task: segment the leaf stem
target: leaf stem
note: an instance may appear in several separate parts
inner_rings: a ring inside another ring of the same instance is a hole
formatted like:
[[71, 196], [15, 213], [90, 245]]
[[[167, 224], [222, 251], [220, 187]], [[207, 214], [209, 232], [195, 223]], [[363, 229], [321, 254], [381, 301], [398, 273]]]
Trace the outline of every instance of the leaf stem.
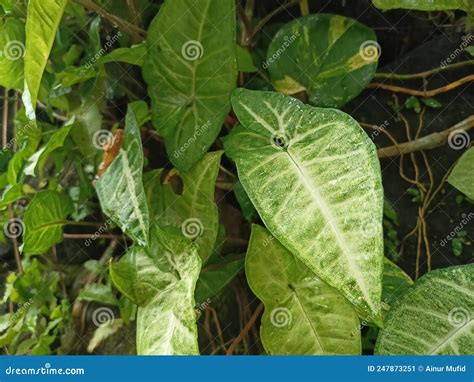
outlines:
[[299, 6], [300, 5], [301, 16], [308, 16], [309, 14], [309, 9], [308, 0], [300, 0]]
[[226, 353], [226, 355], [232, 355], [234, 351], [237, 346], [243, 339], [250, 330], [261, 313], [263, 309], [263, 303], [260, 303], [245, 326], [244, 327], [240, 334], [236, 338], [229, 347]]
[[431, 75], [446, 71], [463, 67], [471, 65], [474, 65], [474, 60], [467, 60], [469, 61], [464, 61], [445, 66], [441, 66], [433, 69], [417, 73], [411, 74], [384, 73], [376, 73], [374, 78], [381, 78], [392, 79], [405, 80], [410, 79], [425, 78]]

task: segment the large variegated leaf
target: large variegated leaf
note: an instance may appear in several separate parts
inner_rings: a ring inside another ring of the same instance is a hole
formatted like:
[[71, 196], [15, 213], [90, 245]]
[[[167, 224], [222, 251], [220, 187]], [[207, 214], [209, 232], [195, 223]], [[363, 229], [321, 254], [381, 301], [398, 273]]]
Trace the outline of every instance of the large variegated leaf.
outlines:
[[384, 258], [383, 286], [382, 293], [382, 299], [385, 309], [389, 309], [392, 304], [396, 301], [396, 299], [403, 295], [406, 291], [413, 283], [412, 279], [397, 265], [388, 259]]
[[137, 246], [132, 249], [117, 263], [111, 265], [111, 272], [112, 278], [117, 287], [127, 296], [140, 305], [137, 318], [137, 353], [143, 355], [185, 355], [198, 354], [196, 315], [194, 309], [194, 291], [200, 270], [201, 264], [195, 245], [185, 238], [167, 233], [156, 225], [150, 229], [150, 238], [151, 244], [149, 249]]
[[449, 176], [447, 180], [450, 184], [466, 195], [470, 199], [474, 200], [474, 147], [472, 147], [464, 153], [456, 164]]
[[474, 11], [474, 2], [471, 0], [372, 0], [375, 7], [385, 10], [401, 8], [419, 10], [427, 11], [448, 10], [454, 10], [458, 9], [468, 11]]
[[[169, 180], [162, 180], [163, 170], [155, 170], [144, 175], [145, 190], [150, 209], [151, 219], [163, 226], [173, 226], [186, 237], [196, 242], [201, 259], [205, 262], [212, 253], [217, 238], [219, 221], [217, 206], [214, 200], [215, 183], [218, 173], [222, 151], [208, 153], [188, 171], [175, 172], [168, 174]], [[174, 173], [182, 182], [182, 189], [179, 196], [171, 185]]]
[[310, 101], [314, 106], [329, 107], [341, 107], [347, 102], [359, 94], [375, 75], [380, 48], [377, 43], [375, 33], [369, 28], [355, 20], [338, 15], [322, 14], [317, 14], [296, 19], [284, 25], [277, 33], [269, 46], [266, 63], [273, 83], [277, 90], [286, 94], [293, 94], [298, 92], [305, 91], [309, 94]]
[[46, 190], [37, 193], [29, 204], [26, 210], [23, 221], [25, 230], [22, 251], [27, 254], [41, 254], [46, 253], [53, 245], [63, 241], [63, 225], [65, 224], [66, 218], [73, 210], [71, 200], [66, 196], [50, 190]]
[[143, 68], [143, 75], [149, 87], [149, 93], [152, 100], [153, 123], [165, 140], [166, 149], [172, 163], [181, 170], [188, 170], [204, 155], [216, 138], [230, 108], [229, 95], [235, 87], [237, 71], [235, 43], [235, 0], [166, 0], [149, 28], [147, 40], [147, 55]]
[[357, 123], [348, 115], [338, 110], [314, 108], [282, 94], [238, 89], [232, 96], [233, 108], [242, 125], [234, 129], [225, 141], [225, 150], [236, 163], [240, 180], [266, 226], [278, 240], [323, 280], [338, 290], [357, 307], [359, 313], [363, 318], [372, 322], [379, 321], [382, 275], [383, 251], [382, 219], [383, 211], [383, 196], [380, 168], [374, 145]]
[[96, 190], [103, 210], [120, 228], [140, 245], [146, 245], [148, 241], [149, 221], [148, 208], [142, 183], [143, 155], [139, 128], [134, 107], [138, 104], [130, 104], [127, 112], [124, 139], [118, 155], [96, 183]]
[[420, 278], [394, 305], [389, 312], [384, 323], [384, 328], [380, 332], [374, 353], [381, 355], [474, 355], [474, 264], [468, 264], [434, 271]]
[[263, 227], [254, 224], [246, 257], [246, 274], [250, 287], [257, 297], [265, 303], [265, 309], [260, 330], [262, 343], [269, 354], [297, 355], [320, 354], [330, 355], [341, 354], [361, 354], [360, 324], [358, 317], [350, 303], [339, 293], [320, 279], [286, 249]]
[[26, 23], [26, 48], [24, 62], [24, 72], [25, 80], [23, 96], [23, 100], [28, 118], [35, 119], [35, 107], [42, 77], [55, 37], [57, 29], [62, 17], [67, 1], [68, 0], [30, 0], [28, 4]]

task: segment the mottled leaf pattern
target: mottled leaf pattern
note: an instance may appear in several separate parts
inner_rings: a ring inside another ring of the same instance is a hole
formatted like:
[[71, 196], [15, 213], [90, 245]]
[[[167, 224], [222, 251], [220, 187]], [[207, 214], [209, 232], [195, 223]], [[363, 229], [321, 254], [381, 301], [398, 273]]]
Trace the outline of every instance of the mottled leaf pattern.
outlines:
[[385, 10], [401, 8], [419, 10], [427, 11], [446, 10], [454, 10], [458, 9], [463, 10], [474, 10], [474, 3], [470, 0], [373, 0], [373, 5], [378, 8]]
[[224, 120], [230, 108], [229, 95], [235, 87], [237, 72], [235, 40], [235, 0], [166, 0], [149, 28], [147, 42], [147, 55], [143, 68], [143, 75], [149, 87], [149, 93], [152, 100], [153, 123], [165, 140], [166, 149], [172, 163], [181, 170], [188, 170], [204, 155], [218, 135]]
[[146, 245], [148, 241], [149, 219], [148, 210], [142, 181], [143, 159], [142, 145], [134, 107], [137, 104], [130, 104], [127, 113], [124, 141], [118, 155], [103, 175], [99, 179], [96, 184], [96, 189], [103, 211], [128, 235], [141, 245]]
[[238, 88], [232, 98], [233, 107], [242, 125], [234, 129], [225, 141], [225, 150], [236, 163], [240, 180], [265, 224], [274, 236], [307, 266], [326, 282], [338, 290], [356, 306], [361, 317], [374, 323], [379, 321], [383, 259], [383, 238], [382, 231], [383, 197], [380, 168], [374, 145], [355, 121], [345, 113], [331, 109], [320, 109], [305, 105], [293, 98], [270, 92], [255, 92]]
[[[155, 225], [151, 230], [151, 242], [150, 249], [136, 246], [119, 262], [120, 272], [129, 266], [128, 273], [121, 273], [118, 280], [116, 271], [113, 277], [114, 281], [121, 291], [142, 305], [138, 310], [137, 323], [137, 352], [141, 355], [185, 355], [198, 354], [196, 315], [194, 309], [194, 291], [201, 267], [201, 263], [194, 244], [182, 237], [170, 234], [162, 230]], [[112, 263], [111, 270], [115, 269], [116, 265]]]
[[30, 202], [26, 210], [23, 221], [25, 231], [22, 251], [27, 254], [41, 254], [45, 253], [54, 245], [63, 241], [63, 228], [67, 215], [72, 212], [72, 204], [70, 199], [66, 196], [50, 190], [46, 190], [37, 193]]
[[162, 184], [163, 170], [156, 170], [144, 175], [145, 190], [150, 209], [152, 220], [162, 225], [175, 227], [177, 231], [196, 242], [201, 259], [205, 262], [212, 253], [217, 238], [219, 221], [217, 206], [214, 200], [215, 183], [218, 173], [222, 151], [208, 153], [188, 171], [182, 171], [176, 174], [182, 181], [182, 193], [178, 196], [171, 186], [169, 181]]
[[377, 342], [375, 352], [380, 355], [472, 355], [474, 351], [474, 344], [472, 340], [474, 335], [474, 264], [470, 264], [437, 270], [423, 276], [396, 302], [389, 312], [384, 323], [384, 328], [380, 332]]
[[309, 355], [323, 354], [327, 355], [342, 354], [361, 354], [360, 324], [356, 312], [343, 296], [320, 279], [286, 249], [263, 227], [254, 224], [246, 257], [246, 274], [251, 290], [266, 304], [260, 331], [262, 343], [269, 354], [291, 355], [296, 354]]
[[460, 191], [464, 193], [470, 199], [474, 200], [474, 147], [471, 147], [464, 153], [456, 164], [452, 171], [447, 179], [449, 183]]
[[24, 62], [24, 68], [25, 84], [23, 96], [23, 100], [27, 114], [29, 119], [35, 119], [35, 107], [42, 77], [55, 37], [57, 29], [62, 17], [67, 1], [68, 0], [30, 0], [28, 4], [26, 27], [26, 46]]
[[399, 296], [403, 295], [405, 292], [413, 283], [412, 279], [398, 266], [394, 263], [386, 258], [384, 258], [383, 286], [382, 293], [382, 299], [383, 303], [389, 306], [393, 304]]
[[267, 64], [273, 84], [278, 91], [289, 94], [305, 91], [309, 94], [310, 103], [316, 106], [327, 107], [341, 107], [361, 92], [374, 76], [380, 51], [376, 41], [375, 33], [369, 28], [352, 19], [337, 15], [323, 14], [318, 14], [296, 19], [284, 25], [277, 33], [270, 44], [267, 55]]

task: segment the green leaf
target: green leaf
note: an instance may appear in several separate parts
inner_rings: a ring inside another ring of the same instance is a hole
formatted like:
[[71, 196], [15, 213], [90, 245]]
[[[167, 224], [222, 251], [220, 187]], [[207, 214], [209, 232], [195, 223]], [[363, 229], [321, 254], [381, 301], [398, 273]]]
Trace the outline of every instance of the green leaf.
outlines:
[[400, 8], [418, 10], [426, 11], [449, 10], [454, 10], [458, 9], [467, 11], [469, 10], [473, 10], [474, 6], [471, 2], [471, 0], [435, 0], [437, 1], [429, 0], [373, 0], [373, 5], [378, 8], [385, 10], [395, 9]]
[[66, 138], [71, 130], [71, 126], [68, 126], [61, 128], [53, 133], [48, 142], [29, 158], [24, 168], [24, 173], [27, 175], [34, 176], [37, 172], [38, 167], [41, 168], [43, 167], [44, 163], [50, 154], [57, 149], [63, 147]]
[[23, 221], [25, 229], [23, 247], [23, 252], [27, 254], [42, 254], [48, 251], [54, 245], [63, 241], [63, 227], [66, 217], [71, 213], [73, 209], [71, 201], [68, 197], [55, 191], [46, 190], [37, 193], [30, 202], [25, 212]]
[[[119, 290], [135, 302], [140, 303], [137, 319], [137, 353], [141, 355], [185, 355], [198, 354], [196, 318], [194, 308], [194, 290], [199, 275], [201, 263], [195, 246], [188, 239], [170, 234], [155, 225], [151, 230], [151, 244], [149, 250], [142, 247], [135, 246], [117, 263], [111, 263], [111, 274], [114, 282]], [[123, 273], [117, 278], [117, 264], [120, 268], [119, 273], [129, 268], [128, 274]]]
[[146, 43], [135, 45], [129, 48], [119, 48], [114, 50], [110, 53], [104, 56], [100, 57], [97, 63], [102, 64], [113, 62], [122, 62], [134, 65], [141, 66], [144, 64], [146, 53]]
[[240, 272], [244, 266], [244, 257], [226, 256], [221, 261], [208, 265], [202, 269], [199, 279], [196, 286], [195, 298], [197, 303], [201, 304], [218, 295]]
[[101, 343], [114, 334], [123, 327], [124, 323], [123, 319], [115, 319], [110, 321], [104, 325], [100, 325], [94, 332], [93, 336], [89, 342], [87, 349], [88, 353], [92, 353]]
[[233, 108], [242, 125], [234, 128], [224, 143], [226, 152], [236, 163], [240, 181], [265, 224], [275, 237], [299, 259], [327, 283], [335, 288], [356, 306], [361, 317], [372, 322], [379, 322], [383, 260], [383, 235], [382, 231], [383, 197], [380, 167], [374, 144], [355, 121], [348, 115], [338, 110], [314, 108], [282, 94], [238, 89], [232, 96]]
[[246, 72], [250, 73], [257, 72], [258, 70], [254, 64], [253, 61], [252, 56], [250, 53], [248, 48], [241, 47], [240, 45], [236, 45], [237, 63], [238, 71], [241, 72]]
[[417, 97], [411, 96], [405, 102], [405, 107], [408, 109], [413, 109], [416, 113], [420, 113], [421, 111], [421, 105]]
[[469, 53], [471, 57], [474, 57], [474, 46], [469, 46], [464, 49]]
[[41, 81], [55, 37], [57, 29], [61, 20], [67, 0], [30, 0], [28, 4], [26, 23], [26, 48], [24, 60], [25, 85], [22, 97], [28, 119], [35, 119], [35, 108]]
[[235, 38], [235, 7], [234, 0], [166, 0], [148, 30], [147, 47], [148, 52], [143, 68], [143, 75], [148, 86], [152, 104], [153, 123], [165, 140], [166, 150], [173, 164], [180, 170], [188, 170], [204, 155], [216, 138], [230, 108], [229, 95], [235, 87], [237, 72]]
[[95, 283], [86, 286], [79, 294], [78, 298], [87, 301], [93, 301], [109, 305], [118, 305], [118, 302], [112, 292], [110, 285], [107, 285]]
[[23, 84], [23, 56], [25, 52], [25, 47], [24, 43], [25, 39], [24, 24], [17, 19], [9, 17], [4, 19], [0, 20], [0, 86], [10, 89], [20, 89]]
[[310, 103], [316, 106], [340, 108], [360, 93], [372, 79], [376, 71], [378, 58], [381, 51], [376, 39], [375, 33], [369, 28], [355, 20], [338, 15], [324, 14], [316, 14], [296, 19], [284, 25], [277, 33], [270, 44], [267, 54], [267, 60], [263, 67], [268, 67], [272, 82], [277, 90], [285, 94], [292, 94], [305, 91], [309, 94]]
[[376, 355], [470, 355], [474, 353], [474, 292], [472, 287], [474, 283], [474, 264], [451, 267], [430, 272], [418, 280], [394, 305], [389, 312], [377, 341], [375, 351]]
[[430, 97], [427, 98], [421, 98], [421, 100], [426, 106], [436, 109], [438, 109], [440, 108], [444, 105], [434, 98]]
[[356, 313], [344, 297], [320, 279], [290, 253], [263, 227], [252, 225], [252, 232], [246, 258], [246, 274], [250, 286], [255, 295], [266, 305], [260, 330], [262, 342], [267, 353], [283, 355], [312, 355], [361, 354], [360, 324]]
[[248, 222], [252, 221], [256, 214], [256, 211], [252, 203], [245, 190], [241, 184], [238, 180], [234, 185], [233, 190], [236, 198], [239, 204], [242, 213], [244, 217]]
[[388, 259], [384, 258], [383, 286], [382, 295], [382, 299], [383, 303], [391, 306], [395, 302], [397, 298], [404, 294], [404, 293], [413, 283], [412, 279], [397, 265]]
[[[464, 153], [456, 164], [451, 173], [448, 177], [447, 181], [454, 187], [466, 195], [470, 199], [474, 200], [474, 149], [472, 146]], [[455, 137], [452, 139], [456, 139]]]
[[184, 236], [196, 242], [201, 259], [205, 262], [213, 252], [218, 233], [219, 216], [217, 206], [214, 200], [215, 184], [218, 173], [222, 151], [208, 153], [188, 171], [182, 171], [176, 174], [181, 179], [183, 188], [181, 195], [176, 194], [170, 183], [165, 184], [161, 181], [163, 170], [156, 170], [144, 175], [144, 181], [147, 199], [150, 206], [152, 219], [159, 222], [161, 226], [170, 226], [175, 228], [177, 232], [181, 232]]
[[96, 190], [104, 213], [128, 235], [140, 245], [147, 245], [148, 240], [149, 222], [148, 208], [145, 197], [142, 180], [143, 156], [140, 132], [137, 122], [135, 108], [137, 104], [133, 103], [129, 105], [126, 117], [124, 139], [118, 155], [106, 171], [99, 179], [96, 184]]

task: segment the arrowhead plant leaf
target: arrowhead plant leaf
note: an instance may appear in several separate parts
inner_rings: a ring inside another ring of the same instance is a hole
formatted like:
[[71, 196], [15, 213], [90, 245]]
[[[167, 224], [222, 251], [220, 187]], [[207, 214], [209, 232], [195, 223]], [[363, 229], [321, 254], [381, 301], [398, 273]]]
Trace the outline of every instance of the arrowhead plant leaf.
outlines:
[[313, 355], [361, 354], [360, 324], [357, 314], [349, 302], [336, 290], [325, 283], [286, 249], [263, 227], [253, 225], [249, 246], [246, 257], [246, 271], [247, 279], [252, 290], [265, 305], [260, 332], [262, 342], [268, 354], [290, 355], [294, 354]]
[[374, 145], [357, 123], [348, 115], [338, 110], [314, 108], [306, 105], [295, 99], [281, 94], [237, 89], [232, 97], [233, 108], [241, 124], [224, 141], [226, 152], [236, 163], [240, 181], [270, 232], [293, 254], [328, 284], [335, 288], [353, 304], [362, 318], [368, 321], [380, 324], [380, 310], [383, 261], [383, 236], [382, 231], [383, 197], [380, 168]]
[[390, 310], [384, 323], [384, 328], [380, 331], [375, 350], [376, 355], [472, 355], [474, 351], [474, 344], [472, 340], [474, 333], [474, 264], [456, 266], [433, 271], [423, 276], [398, 300]]
[[288, 94], [306, 91], [309, 95], [310, 103], [315, 106], [328, 107], [341, 107], [361, 92], [372, 79], [376, 71], [378, 58], [381, 52], [380, 47], [376, 41], [376, 35], [371, 29], [353, 19], [337, 15], [327, 14], [316, 14], [296, 19], [286, 24], [277, 32], [268, 49], [266, 65], [276, 90]]
[[188, 170], [200, 159], [213, 143], [219, 132], [230, 107], [229, 97], [235, 86], [237, 75], [237, 69], [235, 39], [236, 29], [234, 0], [166, 0], [149, 28], [147, 42], [147, 55], [143, 68], [143, 75], [149, 87], [149, 94], [152, 100], [152, 109], [153, 123], [165, 140], [165, 147], [171, 161], [179, 170]]
[[118, 263], [111, 263], [111, 273], [114, 283], [126, 296], [139, 305], [137, 320], [137, 354], [142, 355], [189, 355], [198, 354], [196, 314], [194, 308], [194, 291], [201, 267], [201, 262], [195, 245], [186, 238], [168, 233], [155, 225], [151, 230], [151, 244], [148, 248], [137, 246], [133, 247]]
[[143, 157], [141, 138], [134, 108], [136, 104], [130, 104], [127, 112], [124, 141], [117, 156], [97, 182], [96, 187], [97, 194], [104, 213], [126, 233], [140, 245], [147, 245], [148, 241], [149, 219], [148, 208], [142, 183]]

